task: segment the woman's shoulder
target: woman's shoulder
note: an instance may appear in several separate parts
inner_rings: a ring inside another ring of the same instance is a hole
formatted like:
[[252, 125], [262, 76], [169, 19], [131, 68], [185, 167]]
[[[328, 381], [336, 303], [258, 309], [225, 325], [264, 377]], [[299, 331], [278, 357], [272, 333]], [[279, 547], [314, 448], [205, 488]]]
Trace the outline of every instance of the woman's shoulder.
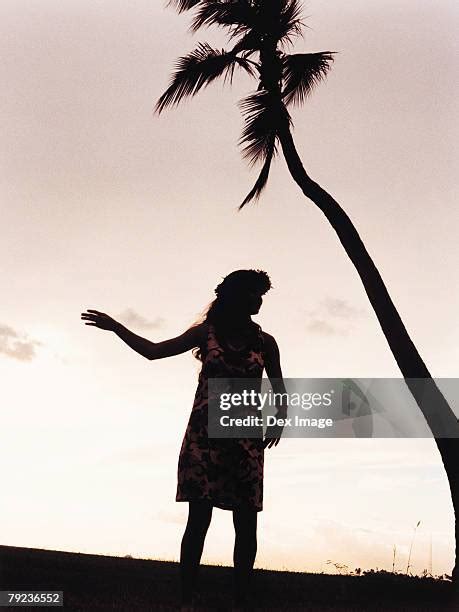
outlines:
[[261, 332], [263, 339], [263, 341], [265, 352], [274, 353], [278, 352], [278, 346], [276, 340], [274, 336], [262, 330]]
[[187, 330], [186, 333], [192, 339], [196, 346], [200, 346], [205, 345], [208, 337], [209, 329], [209, 324], [206, 322], [193, 323]]
[[199, 340], [200, 344], [206, 342], [210, 329], [210, 323], [206, 321], [204, 321], [194, 325], [193, 328]]
[[276, 341], [275, 340], [274, 336], [265, 331], [260, 328], [261, 335], [262, 335], [265, 342], [271, 344]]

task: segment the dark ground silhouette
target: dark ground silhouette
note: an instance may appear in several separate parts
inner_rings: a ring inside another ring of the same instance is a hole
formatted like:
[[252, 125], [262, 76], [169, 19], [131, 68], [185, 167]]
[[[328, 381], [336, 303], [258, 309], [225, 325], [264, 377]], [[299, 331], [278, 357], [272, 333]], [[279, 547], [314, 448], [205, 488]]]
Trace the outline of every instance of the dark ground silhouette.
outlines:
[[[116, 610], [141, 612], [149, 610], [178, 610], [179, 564], [172, 562], [106, 556], [7, 546], [0, 546], [0, 589], [59, 590], [64, 591], [64, 609], [85, 611]], [[405, 611], [434, 612], [438, 610], [453, 611], [459, 608], [453, 601], [452, 583], [445, 580], [411, 577], [383, 572], [377, 572], [358, 577], [326, 574], [314, 574], [265, 570], [255, 570], [254, 587], [258, 610], [308, 610], [316, 612], [372, 611], [397, 612]], [[233, 567], [201, 565], [201, 577], [204, 594], [199, 610], [208, 611], [228, 610], [228, 597]], [[20, 609], [37, 610], [30, 606]]]

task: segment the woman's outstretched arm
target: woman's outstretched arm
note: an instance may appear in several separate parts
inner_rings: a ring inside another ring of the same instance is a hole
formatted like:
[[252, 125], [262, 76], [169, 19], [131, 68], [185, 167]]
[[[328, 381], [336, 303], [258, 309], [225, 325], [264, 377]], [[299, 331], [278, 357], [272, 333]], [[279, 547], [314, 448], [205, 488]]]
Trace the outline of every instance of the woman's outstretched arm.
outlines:
[[99, 311], [92, 309], [88, 309], [86, 313], [81, 313], [81, 318], [86, 321], [85, 325], [95, 326], [101, 329], [112, 331], [131, 348], [149, 360], [159, 359], [168, 357], [183, 353], [203, 343], [206, 328], [206, 324], [203, 323], [193, 326], [177, 337], [155, 343], [134, 333], [117, 321], [108, 315]]

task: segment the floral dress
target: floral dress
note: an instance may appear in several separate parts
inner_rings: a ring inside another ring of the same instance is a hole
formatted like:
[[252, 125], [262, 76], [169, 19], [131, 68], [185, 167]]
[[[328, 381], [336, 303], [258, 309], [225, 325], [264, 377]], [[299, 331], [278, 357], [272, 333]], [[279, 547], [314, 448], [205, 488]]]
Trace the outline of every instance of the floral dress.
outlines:
[[[176, 501], [210, 500], [213, 506], [227, 510], [233, 510], [243, 505], [257, 511], [263, 510], [263, 480], [264, 450], [262, 438], [208, 438], [208, 378], [225, 377], [247, 378], [252, 377], [261, 379], [264, 367], [264, 353], [262, 348], [259, 353], [247, 347], [239, 351], [223, 349], [216, 337], [214, 327], [210, 324], [208, 329], [207, 344], [202, 368], [199, 375], [198, 384], [192, 409], [181, 447], [178, 465], [178, 479]], [[261, 347], [263, 345], [262, 330], [257, 324]]]

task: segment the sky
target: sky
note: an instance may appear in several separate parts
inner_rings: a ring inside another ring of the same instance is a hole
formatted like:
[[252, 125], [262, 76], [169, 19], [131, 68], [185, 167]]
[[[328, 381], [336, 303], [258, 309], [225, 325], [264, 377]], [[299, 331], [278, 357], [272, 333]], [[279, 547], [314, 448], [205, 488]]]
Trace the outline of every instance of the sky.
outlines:
[[[241, 268], [260, 268], [269, 272], [274, 285], [255, 320], [278, 340], [284, 377], [401, 377], [355, 269], [322, 213], [295, 186], [281, 157], [276, 160], [260, 202], [236, 211], [256, 179], [257, 169], [248, 168], [237, 145], [243, 123], [236, 102], [256, 88], [247, 75], [236, 73], [232, 87], [217, 82], [177, 108], [154, 116], [153, 106], [168, 84], [175, 60], [201, 41], [225, 47], [222, 31], [188, 32], [189, 14], [179, 15], [164, 2], [107, 0], [3, 0], [0, 4], [1, 99], [0, 190], [2, 224], [0, 246], [3, 286], [0, 322], [1, 427], [4, 433], [0, 454], [3, 479], [0, 528], [1, 544], [178, 561], [188, 504], [175, 502], [177, 459], [196, 388], [199, 363], [190, 353], [148, 362], [111, 333], [84, 325], [79, 314], [90, 307], [106, 312], [135, 332], [156, 342], [180, 334], [196, 320], [213, 297], [213, 289], [228, 272]], [[455, 119], [458, 5], [452, 0], [340, 0], [333, 2], [310, 0], [304, 7], [305, 37], [296, 41], [294, 52], [338, 51], [331, 72], [302, 108], [292, 110], [295, 142], [308, 173], [336, 198], [351, 218], [376, 265], [412, 339], [434, 378], [457, 378], [459, 361], [457, 155], [458, 125]], [[434, 440], [426, 439], [286, 439], [265, 453], [264, 509], [258, 516], [258, 551], [255, 567], [335, 573], [334, 562], [354, 567], [391, 569], [396, 546], [395, 568], [404, 571], [417, 521], [411, 563], [414, 574], [432, 565], [433, 574], [451, 573], [454, 556], [454, 523], [448, 483]], [[215, 509], [201, 561], [231, 566], [234, 537], [231, 512]]]

